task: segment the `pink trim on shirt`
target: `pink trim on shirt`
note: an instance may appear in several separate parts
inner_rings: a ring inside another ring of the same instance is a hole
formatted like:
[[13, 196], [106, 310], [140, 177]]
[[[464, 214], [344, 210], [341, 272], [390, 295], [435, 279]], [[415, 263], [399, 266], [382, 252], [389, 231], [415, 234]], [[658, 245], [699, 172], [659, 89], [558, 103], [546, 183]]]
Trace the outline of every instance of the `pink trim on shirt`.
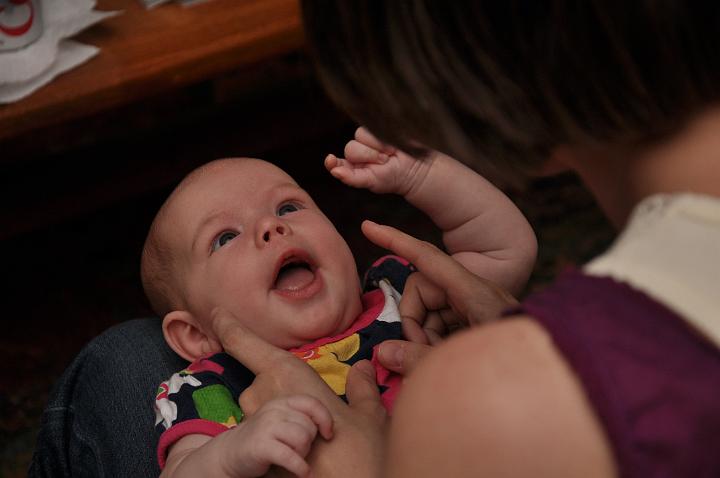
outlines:
[[224, 369], [220, 364], [207, 359], [215, 353], [209, 353], [209, 354], [198, 359], [190, 364], [186, 369], [188, 371], [192, 373], [198, 373], [207, 371], [212, 372], [219, 375], [223, 375]]
[[174, 443], [185, 436], [192, 434], [199, 434], [214, 437], [228, 430], [229, 428], [219, 423], [204, 419], [191, 419], [172, 426], [163, 433], [159, 440], [157, 452], [159, 465], [162, 471], [166, 463], [167, 452]]
[[406, 266], [410, 266], [410, 262], [403, 258], [399, 256], [393, 255], [385, 255], [378, 259], [373, 263], [371, 267], [376, 267], [383, 263], [384, 262], [389, 259], [393, 259], [397, 261]]

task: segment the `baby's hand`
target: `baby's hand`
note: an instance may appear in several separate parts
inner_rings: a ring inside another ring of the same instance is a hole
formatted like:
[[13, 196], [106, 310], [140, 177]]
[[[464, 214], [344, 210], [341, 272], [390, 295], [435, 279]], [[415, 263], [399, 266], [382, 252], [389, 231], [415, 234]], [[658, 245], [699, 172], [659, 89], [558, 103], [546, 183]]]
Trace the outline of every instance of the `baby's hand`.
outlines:
[[293, 395], [269, 401], [234, 429], [218, 436], [229, 440], [224, 456], [227, 460], [223, 469], [227, 471], [228, 476], [257, 477], [265, 475], [273, 464], [279, 466], [298, 476], [307, 476], [310, 470], [305, 458], [309, 452], [318, 430], [330, 430], [332, 423], [332, 418], [328, 410], [318, 399], [305, 395]]
[[347, 143], [344, 150], [345, 158], [339, 158], [332, 154], [327, 155], [324, 165], [332, 175], [346, 184], [358, 188], [366, 188], [375, 193], [393, 193], [405, 196], [410, 190], [424, 178], [430, 165], [430, 161], [420, 160], [379, 141], [365, 127], [359, 127], [355, 133], [355, 139]]

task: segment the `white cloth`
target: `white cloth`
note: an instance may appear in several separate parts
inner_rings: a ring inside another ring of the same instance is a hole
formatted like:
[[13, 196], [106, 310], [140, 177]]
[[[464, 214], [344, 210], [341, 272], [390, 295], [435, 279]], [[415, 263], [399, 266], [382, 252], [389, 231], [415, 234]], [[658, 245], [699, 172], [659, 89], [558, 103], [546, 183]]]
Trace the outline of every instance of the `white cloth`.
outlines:
[[594, 276], [608, 276], [631, 285], [676, 312], [714, 343], [720, 346], [720, 198], [688, 193], [651, 196], [640, 203], [635, 209], [625, 229], [608, 251], [586, 265], [583, 271]]
[[43, 32], [39, 39], [30, 45], [19, 50], [0, 53], [0, 104], [10, 103], [25, 97], [51, 81], [58, 75], [87, 61], [98, 53], [98, 48], [66, 40], [84, 29], [119, 12], [100, 12], [94, 10], [95, 0], [43, 0], [42, 5]]
[[390, 323], [395, 322], [401, 322], [401, 317], [399, 311], [399, 304], [402, 297], [402, 294], [393, 287], [387, 279], [382, 279], [378, 284], [383, 293], [385, 300], [383, 309], [378, 316], [376, 320]]

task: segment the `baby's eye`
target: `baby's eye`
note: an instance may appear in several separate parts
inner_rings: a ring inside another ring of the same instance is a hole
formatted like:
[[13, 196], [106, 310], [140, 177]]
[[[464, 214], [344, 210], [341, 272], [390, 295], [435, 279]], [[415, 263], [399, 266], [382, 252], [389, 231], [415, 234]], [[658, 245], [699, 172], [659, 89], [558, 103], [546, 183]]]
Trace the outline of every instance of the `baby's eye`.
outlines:
[[278, 216], [282, 216], [287, 214], [290, 213], [295, 212], [301, 209], [302, 208], [298, 205], [294, 203], [284, 203], [278, 208], [277, 213]]
[[211, 248], [211, 253], [216, 251], [232, 240], [237, 236], [238, 236], [238, 232], [234, 231], [224, 231], [214, 239]]

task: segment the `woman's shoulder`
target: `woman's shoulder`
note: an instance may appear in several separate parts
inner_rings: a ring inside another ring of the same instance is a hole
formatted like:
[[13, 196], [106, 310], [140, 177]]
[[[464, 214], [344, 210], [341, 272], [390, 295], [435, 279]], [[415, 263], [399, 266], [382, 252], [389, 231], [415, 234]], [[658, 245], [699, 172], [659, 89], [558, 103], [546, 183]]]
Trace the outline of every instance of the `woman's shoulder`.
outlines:
[[[614, 468], [610, 446], [579, 382], [544, 328], [529, 316], [515, 316], [490, 324], [469, 329], [453, 336], [433, 350], [406, 382], [393, 419], [401, 422], [407, 417], [427, 416], [430, 422], [428, 427], [436, 437], [426, 437], [428, 450], [434, 447], [430, 444], [446, 433], [464, 432], [462, 438], [453, 438], [458, 447], [471, 446], [473, 464], [468, 466], [475, 476], [505, 470], [516, 476], [613, 476]], [[453, 413], [430, 414], [432, 407], [440, 407]], [[459, 470], [445, 470], [448, 476], [463, 476]], [[554, 465], [546, 459], [553, 456], [559, 459]], [[423, 441], [422, 437], [414, 436], [413, 441]], [[502, 455], [492, 451], [503, 450]]]
[[[452, 336], [434, 351], [439, 361], [448, 360], [476, 375], [477, 379], [494, 381], [496, 390], [505, 386], [516, 387], [526, 379], [537, 382], [534, 387], [545, 385], [543, 378], [549, 379], [554, 375], [569, 370], [565, 360], [560, 351], [555, 347], [552, 337], [544, 327], [530, 315], [516, 315], [482, 326], [474, 327]], [[501, 370], [513, 371], [512, 375], [495, 373]], [[510, 384], [516, 380], [520, 383]]]

